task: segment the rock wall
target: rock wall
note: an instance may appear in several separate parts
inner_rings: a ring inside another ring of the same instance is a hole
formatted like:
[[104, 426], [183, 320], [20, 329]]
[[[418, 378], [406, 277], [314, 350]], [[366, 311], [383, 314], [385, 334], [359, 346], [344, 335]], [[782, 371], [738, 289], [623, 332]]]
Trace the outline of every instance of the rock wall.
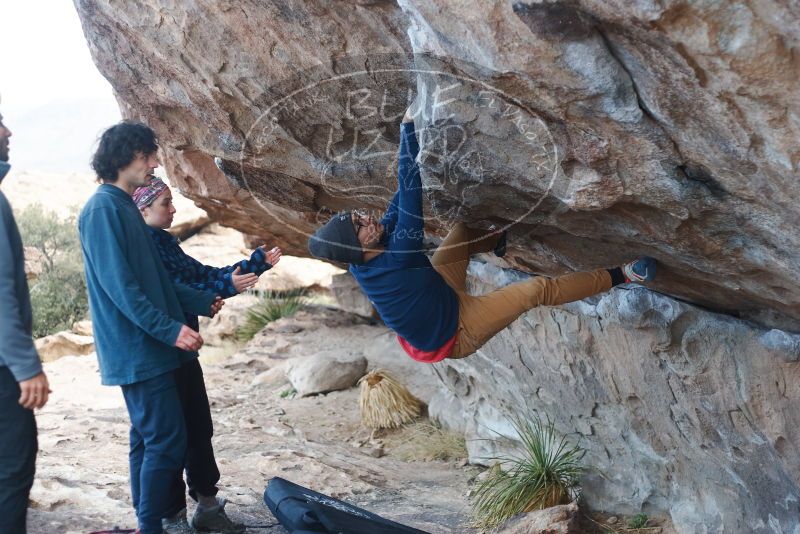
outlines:
[[[582, 0], [542, 2], [413, 0], [240, 2], [143, 0], [119, 3], [75, 0], [95, 63], [112, 84], [126, 116], [148, 122], [159, 133], [170, 178], [219, 221], [282, 246], [290, 254], [304, 254], [306, 237], [330, 211], [359, 206], [381, 210], [395, 189], [397, 123], [408, 102], [415, 101], [429, 234], [442, 236], [456, 219], [481, 227], [493, 223], [510, 229], [510, 249], [505, 266], [542, 274], [615, 265], [644, 253], [658, 258], [662, 270], [652, 292], [617, 290], [595, 302], [532, 311], [472, 358], [439, 366], [448, 395], [442, 395], [439, 413], [477, 437], [502, 424], [502, 410], [526, 402], [552, 413], [563, 430], [584, 434], [594, 472], [586, 478], [585, 496], [593, 506], [622, 511], [667, 511], [685, 531], [776, 532], [798, 530], [798, 484], [796, 360], [800, 322], [798, 174], [800, 126], [799, 56], [800, 8], [787, 0], [720, 2]], [[473, 458], [483, 453], [473, 442]]]
[[[621, 286], [598, 298], [559, 307], [533, 309], [466, 360], [448, 360], [433, 367], [445, 387], [430, 403], [430, 414], [448, 426], [465, 430], [471, 461], [488, 464], [491, 457], [513, 451], [514, 434], [506, 417], [534, 409], [555, 419], [559, 430], [589, 450], [584, 460], [588, 470], [582, 481], [584, 497], [591, 508], [633, 514], [642, 511], [651, 515], [668, 513], [679, 532], [796, 532], [800, 524], [800, 336], [763, 328], [723, 315], [712, 313], [639, 287]], [[521, 278], [488, 265], [472, 263], [472, 290], [478, 294]]]

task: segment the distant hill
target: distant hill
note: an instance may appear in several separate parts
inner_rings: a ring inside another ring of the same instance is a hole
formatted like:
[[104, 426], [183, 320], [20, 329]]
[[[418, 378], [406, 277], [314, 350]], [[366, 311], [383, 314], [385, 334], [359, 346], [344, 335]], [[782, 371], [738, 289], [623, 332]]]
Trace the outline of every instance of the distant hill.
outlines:
[[13, 131], [11, 142], [11, 162], [14, 168], [19, 170], [42, 171], [57, 173], [89, 173], [89, 162], [98, 136], [105, 128], [121, 119], [119, 108], [113, 98], [85, 98], [53, 101], [45, 105], [14, 116], [6, 116], [7, 124]]

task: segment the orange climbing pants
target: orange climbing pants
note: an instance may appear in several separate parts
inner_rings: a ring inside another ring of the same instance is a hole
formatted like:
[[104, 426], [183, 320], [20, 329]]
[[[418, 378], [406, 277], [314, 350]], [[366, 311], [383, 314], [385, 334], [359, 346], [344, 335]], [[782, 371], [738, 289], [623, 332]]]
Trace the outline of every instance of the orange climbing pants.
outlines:
[[527, 311], [540, 305], [551, 306], [576, 301], [609, 290], [612, 286], [611, 275], [604, 269], [587, 272], [578, 272], [554, 278], [537, 276], [496, 290], [481, 296], [472, 296], [466, 293], [466, 273], [471, 254], [493, 251], [499, 236], [466, 227], [462, 222], [453, 228], [432, 257], [431, 264], [456, 293], [459, 301], [459, 320], [455, 345], [449, 358], [463, 358], [475, 352], [490, 339]]

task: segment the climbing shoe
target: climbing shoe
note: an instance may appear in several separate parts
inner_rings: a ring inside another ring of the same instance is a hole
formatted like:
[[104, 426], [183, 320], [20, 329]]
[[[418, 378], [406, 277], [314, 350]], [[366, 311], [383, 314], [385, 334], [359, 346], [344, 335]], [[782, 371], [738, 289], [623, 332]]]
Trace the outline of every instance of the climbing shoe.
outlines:
[[226, 534], [243, 534], [247, 528], [243, 525], [232, 521], [226, 514], [224, 509], [227, 502], [225, 499], [221, 499], [217, 506], [207, 508], [198, 506], [191, 520], [191, 526], [200, 531], [209, 531], [218, 532]]
[[187, 521], [187, 512], [185, 508], [171, 517], [162, 519], [162, 528], [164, 534], [193, 534], [194, 531]]
[[495, 256], [499, 257], [503, 257], [506, 253], [507, 241], [507, 231], [502, 231], [494, 248], [494, 252]]
[[635, 282], [639, 283], [654, 280], [656, 273], [656, 260], [651, 257], [642, 257], [642, 258], [626, 264], [621, 267], [625, 278], [625, 283]]

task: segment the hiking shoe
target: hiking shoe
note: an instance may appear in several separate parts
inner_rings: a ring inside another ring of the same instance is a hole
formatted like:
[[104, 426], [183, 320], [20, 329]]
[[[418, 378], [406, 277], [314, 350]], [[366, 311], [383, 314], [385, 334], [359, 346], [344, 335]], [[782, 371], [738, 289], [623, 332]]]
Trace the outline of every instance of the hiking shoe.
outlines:
[[643, 257], [627, 264], [624, 264], [622, 268], [626, 283], [633, 282], [641, 283], [642, 282], [655, 280], [656, 272], [656, 260], [651, 257]]
[[497, 243], [494, 249], [494, 254], [498, 257], [502, 257], [506, 254], [507, 242], [507, 232], [503, 231], [499, 238]]
[[191, 520], [191, 526], [200, 531], [209, 531], [220, 532], [226, 534], [243, 534], [247, 528], [243, 525], [232, 521], [225, 512], [224, 508], [228, 501], [222, 498], [217, 506], [206, 508], [202, 508], [198, 506]]
[[189, 524], [187, 520], [187, 510], [184, 508], [174, 516], [162, 519], [162, 528], [164, 534], [194, 534], [194, 529]]

